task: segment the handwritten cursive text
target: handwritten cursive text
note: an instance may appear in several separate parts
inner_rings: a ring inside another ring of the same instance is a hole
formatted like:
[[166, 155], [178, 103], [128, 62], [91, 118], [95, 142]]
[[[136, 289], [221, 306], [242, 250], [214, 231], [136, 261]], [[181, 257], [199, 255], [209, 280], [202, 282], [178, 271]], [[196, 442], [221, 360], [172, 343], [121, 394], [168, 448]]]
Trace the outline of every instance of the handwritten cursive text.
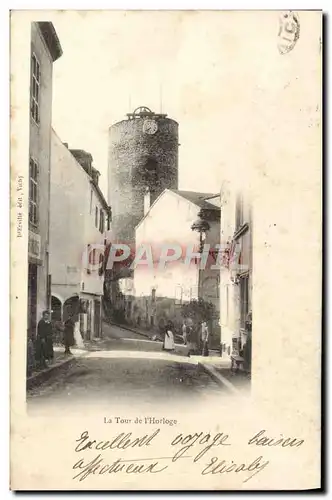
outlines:
[[158, 460], [151, 461], [151, 459], [148, 464], [136, 464], [139, 460], [123, 460], [120, 458], [109, 464], [105, 464], [103, 458], [100, 454], [91, 461], [86, 464], [83, 458], [78, 461], [73, 467], [74, 470], [78, 469], [81, 471], [72, 478], [81, 481], [85, 480], [90, 474], [96, 474], [100, 475], [120, 472], [128, 474], [158, 473], [160, 473], [168, 467], [166, 466], [160, 468]]
[[158, 429], [149, 435], [147, 434], [142, 437], [136, 438], [132, 438], [132, 433], [121, 433], [117, 436], [111, 441], [104, 441], [90, 440], [89, 435], [87, 430], [83, 432], [78, 440], [75, 441], [79, 443], [76, 447], [74, 451], [79, 452], [89, 449], [104, 450], [110, 449], [111, 450], [115, 449], [122, 450], [129, 448], [140, 447], [145, 446], [149, 446], [156, 436], [160, 433], [160, 429]]
[[199, 432], [201, 433], [190, 434], [186, 435], [180, 434], [174, 438], [174, 439], [171, 443], [172, 446], [181, 445], [185, 445], [180, 448], [175, 454], [173, 458], [173, 462], [184, 455], [189, 449], [195, 445], [201, 445], [208, 444], [194, 457], [194, 462], [196, 462], [202, 458], [212, 447], [219, 446], [230, 446], [231, 443], [227, 442], [230, 437], [226, 434], [222, 433], [218, 433], [214, 436], [212, 436], [208, 433]]

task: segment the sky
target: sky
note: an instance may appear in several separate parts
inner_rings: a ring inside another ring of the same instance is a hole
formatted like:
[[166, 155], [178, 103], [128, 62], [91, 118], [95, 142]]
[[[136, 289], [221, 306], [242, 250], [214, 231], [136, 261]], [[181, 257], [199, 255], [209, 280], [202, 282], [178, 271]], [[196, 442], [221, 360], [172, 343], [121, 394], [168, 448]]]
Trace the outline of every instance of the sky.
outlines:
[[[283, 57], [278, 49], [281, 12], [264, 11], [51, 11], [48, 17], [54, 24], [63, 49], [63, 56], [54, 63], [53, 112], [53, 125], [60, 138], [72, 148], [87, 150], [93, 155], [95, 167], [101, 172], [100, 185], [107, 198], [108, 129], [111, 125], [123, 119], [138, 106], [147, 106], [157, 113], [161, 111], [179, 123], [179, 188], [183, 189], [218, 193], [225, 181], [242, 186], [254, 181], [255, 175], [262, 179], [262, 166], [271, 155], [271, 146], [275, 141], [277, 130], [281, 141], [289, 122], [278, 112], [284, 104], [289, 115], [289, 102], [295, 103], [300, 97], [299, 91], [307, 93], [311, 99], [312, 86], [305, 74], [306, 67], [294, 67], [295, 54], [303, 58], [315, 57], [319, 47], [315, 37], [311, 39], [301, 37], [297, 45], [297, 52], [292, 51], [288, 57]], [[310, 15], [301, 14], [301, 31], [311, 23]], [[297, 75], [290, 87], [290, 80], [295, 71]]]
[[162, 111], [179, 123], [179, 188], [184, 189], [219, 193], [222, 179], [233, 166], [229, 161], [230, 154], [235, 158], [240, 142], [245, 140], [246, 123], [250, 117], [246, 112], [253, 90], [250, 57], [250, 40], [243, 32], [243, 25], [248, 31], [257, 29], [257, 16], [253, 17], [253, 24], [241, 22], [241, 12], [237, 13], [238, 23], [230, 22], [230, 12], [213, 13], [192, 11], [182, 12], [162, 12], [122, 11], [60, 12], [51, 15], [63, 49], [63, 56], [54, 64], [53, 111], [53, 125], [60, 138], [72, 148], [84, 149], [90, 152], [94, 159], [94, 166], [101, 172], [100, 185], [107, 198], [108, 129], [111, 125], [125, 118], [126, 113], [133, 111], [137, 106], [147, 106], [156, 112]]

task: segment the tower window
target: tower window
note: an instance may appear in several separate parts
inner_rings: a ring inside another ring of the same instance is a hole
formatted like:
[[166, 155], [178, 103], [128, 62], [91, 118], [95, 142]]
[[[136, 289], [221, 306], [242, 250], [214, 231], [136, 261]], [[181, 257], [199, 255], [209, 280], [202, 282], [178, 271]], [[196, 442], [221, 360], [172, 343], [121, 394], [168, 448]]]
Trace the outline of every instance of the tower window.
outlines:
[[147, 186], [149, 186], [150, 190], [154, 190], [157, 179], [158, 164], [156, 160], [152, 159], [148, 159], [145, 164], [144, 167], [144, 175], [145, 181]]

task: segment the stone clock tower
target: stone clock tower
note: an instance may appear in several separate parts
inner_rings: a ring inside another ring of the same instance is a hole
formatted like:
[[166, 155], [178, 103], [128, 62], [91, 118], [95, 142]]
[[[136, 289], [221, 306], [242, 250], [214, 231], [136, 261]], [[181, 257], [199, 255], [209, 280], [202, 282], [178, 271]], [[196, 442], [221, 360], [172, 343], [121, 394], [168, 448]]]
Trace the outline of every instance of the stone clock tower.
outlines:
[[119, 122], [109, 128], [108, 181], [108, 197], [112, 210], [112, 241], [134, 244], [135, 228], [144, 215], [144, 199], [148, 188], [150, 195], [151, 205], [166, 188], [178, 189], [178, 123], [170, 118], [165, 114], [157, 114], [145, 107], [139, 107], [132, 113], [127, 114], [127, 119]]

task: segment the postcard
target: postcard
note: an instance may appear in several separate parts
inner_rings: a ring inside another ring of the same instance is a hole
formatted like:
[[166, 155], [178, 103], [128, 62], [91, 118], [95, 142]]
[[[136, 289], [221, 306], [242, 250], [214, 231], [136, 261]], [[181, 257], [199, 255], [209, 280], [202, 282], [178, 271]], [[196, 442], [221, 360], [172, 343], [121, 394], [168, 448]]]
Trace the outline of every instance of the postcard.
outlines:
[[226, 11], [190, 10], [28, 11], [12, 10], [11, 15], [11, 467], [10, 489], [17, 491], [51, 491], [312, 490], [321, 488], [322, 146], [322, 11]]

